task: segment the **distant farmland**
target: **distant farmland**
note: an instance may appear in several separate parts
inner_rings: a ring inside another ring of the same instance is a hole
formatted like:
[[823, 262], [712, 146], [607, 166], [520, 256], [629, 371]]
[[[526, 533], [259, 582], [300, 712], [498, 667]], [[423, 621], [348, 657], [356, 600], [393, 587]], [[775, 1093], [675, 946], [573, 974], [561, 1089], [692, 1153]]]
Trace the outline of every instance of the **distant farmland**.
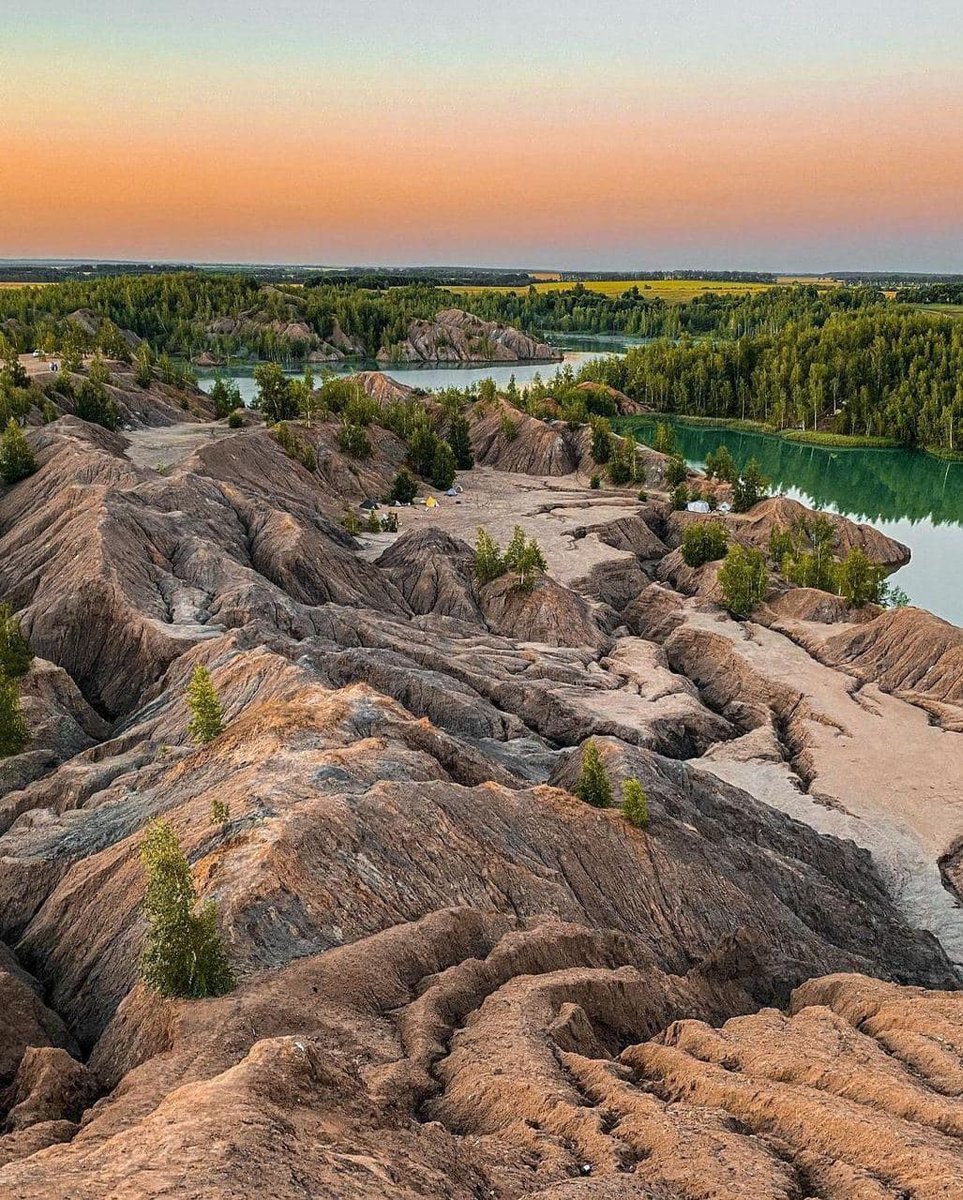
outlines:
[[[645, 296], [679, 304], [686, 303], [709, 292], [721, 295], [736, 295], [762, 292], [785, 282], [779, 279], [776, 284], [725, 280], [693, 280], [689, 279], [649, 280], [582, 280], [583, 287], [615, 298], [634, 286]], [[501, 292], [524, 291], [524, 288], [501, 286], [466, 286], [448, 288], [453, 292], [466, 295], [487, 291]], [[536, 282], [536, 291], [541, 292], [568, 290], [577, 285], [573, 282], [563, 281]], [[835, 286], [830, 280], [812, 280], [822, 286]]]

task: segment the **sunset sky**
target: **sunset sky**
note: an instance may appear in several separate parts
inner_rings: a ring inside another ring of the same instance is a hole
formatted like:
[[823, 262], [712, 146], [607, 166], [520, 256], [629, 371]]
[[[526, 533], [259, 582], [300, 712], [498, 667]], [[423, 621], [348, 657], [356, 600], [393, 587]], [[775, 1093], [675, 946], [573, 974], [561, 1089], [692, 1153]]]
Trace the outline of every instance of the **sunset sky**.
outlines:
[[44, 0], [6, 13], [4, 69], [0, 74], [0, 256], [374, 264], [453, 263], [583, 268], [718, 267], [793, 270], [852, 269], [963, 270], [963, 2], [957, 0], [352, 0]]

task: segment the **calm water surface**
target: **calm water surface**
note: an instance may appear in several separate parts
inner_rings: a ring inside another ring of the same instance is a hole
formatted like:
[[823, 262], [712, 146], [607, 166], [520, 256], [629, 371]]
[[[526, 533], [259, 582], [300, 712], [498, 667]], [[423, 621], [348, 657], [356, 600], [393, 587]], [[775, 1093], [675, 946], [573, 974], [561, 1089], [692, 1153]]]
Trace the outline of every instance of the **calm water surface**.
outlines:
[[[464, 388], [490, 377], [500, 389], [504, 389], [513, 375], [519, 387], [531, 382], [536, 374], [547, 380], [555, 375], [561, 365], [568, 364], [575, 370], [588, 361], [623, 350], [628, 343], [622, 338], [587, 338], [560, 336], [551, 340], [564, 354], [563, 364], [552, 362], [480, 366], [474, 365], [435, 367], [404, 365], [383, 366], [373, 361], [368, 363], [316, 364], [312, 367], [317, 382], [326, 369], [337, 375], [351, 374], [363, 369], [377, 370], [402, 383], [427, 390], [439, 390], [451, 387]], [[217, 375], [236, 383], [245, 402], [249, 404], [256, 395], [253, 364], [219, 369], [197, 369], [200, 387], [209, 392]], [[304, 368], [292, 367], [285, 372], [290, 378], [301, 378]]]
[[[806, 446], [758, 433], [676, 424], [680, 450], [691, 466], [701, 470], [707, 454], [724, 443], [739, 464], [754, 456], [776, 489], [811, 507], [833, 511], [858, 521], [867, 522], [910, 547], [913, 560], [892, 578], [909, 594], [912, 602], [963, 626], [963, 464], [942, 462], [922, 453], [902, 450], [843, 450]], [[641, 419], [633, 423], [643, 439], [652, 423]]]

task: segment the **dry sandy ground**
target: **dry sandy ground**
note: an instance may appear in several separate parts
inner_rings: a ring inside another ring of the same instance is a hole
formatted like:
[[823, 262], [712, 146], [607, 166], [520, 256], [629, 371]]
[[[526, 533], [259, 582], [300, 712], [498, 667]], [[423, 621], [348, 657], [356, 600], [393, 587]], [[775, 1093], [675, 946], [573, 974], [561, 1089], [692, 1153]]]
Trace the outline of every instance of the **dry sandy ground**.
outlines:
[[[596, 563], [634, 557], [601, 542], [593, 532], [576, 540], [573, 532], [588, 525], [602, 525], [638, 511], [639, 504], [630, 494], [611, 492], [589, 492], [576, 476], [540, 477], [503, 472], [479, 466], [472, 471], [458, 474], [458, 482], [464, 490], [457, 500], [442, 496], [433, 510], [420, 505], [397, 509], [400, 533], [427, 525], [438, 527], [474, 546], [479, 525], [485, 528], [504, 548], [517, 525], [539, 541], [550, 574], [566, 586], [585, 575]], [[373, 559], [394, 539], [390, 536], [361, 539], [368, 544], [363, 556]]]
[[168, 469], [178, 464], [200, 446], [225, 436], [236, 436], [237, 431], [223, 425], [186, 423], [169, 426], [123, 432], [130, 444], [127, 450], [127, 457], [138, 466], [159, 470]]
[[849, 837], [872, 852], [889, 885], [913, 923], [936, 933], [955, 962], [963, 964], [963, 911], [941, 883], [938, 860], [963, 833], [963, 736], [931, 724], [925, 710], [869, 685], [859, 689], [848, 675], [821, 664], [786, 636], [754, 623], [741, 625], [715, 614], [687, 611], [687, 624], [729, 638], [752, 671], [805, 693], [815, 718], [804, 723], [814, 777], [806, 794], [787, 764], [752, 754], [754, 734], [738, 743], [723, 744], [692, 764], [720, 776], [821, 831]]

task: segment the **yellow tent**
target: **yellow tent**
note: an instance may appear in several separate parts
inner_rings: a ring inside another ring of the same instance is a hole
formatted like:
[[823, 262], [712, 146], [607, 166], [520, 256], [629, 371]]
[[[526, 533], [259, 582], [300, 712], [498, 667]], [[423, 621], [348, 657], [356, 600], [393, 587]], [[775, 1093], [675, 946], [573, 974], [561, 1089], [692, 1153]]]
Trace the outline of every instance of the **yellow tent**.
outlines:
[[425, 504], [426, 508], [431, 508], [436, 507], [438, 502], [433, 496], [430, 496], [426, 499]]

